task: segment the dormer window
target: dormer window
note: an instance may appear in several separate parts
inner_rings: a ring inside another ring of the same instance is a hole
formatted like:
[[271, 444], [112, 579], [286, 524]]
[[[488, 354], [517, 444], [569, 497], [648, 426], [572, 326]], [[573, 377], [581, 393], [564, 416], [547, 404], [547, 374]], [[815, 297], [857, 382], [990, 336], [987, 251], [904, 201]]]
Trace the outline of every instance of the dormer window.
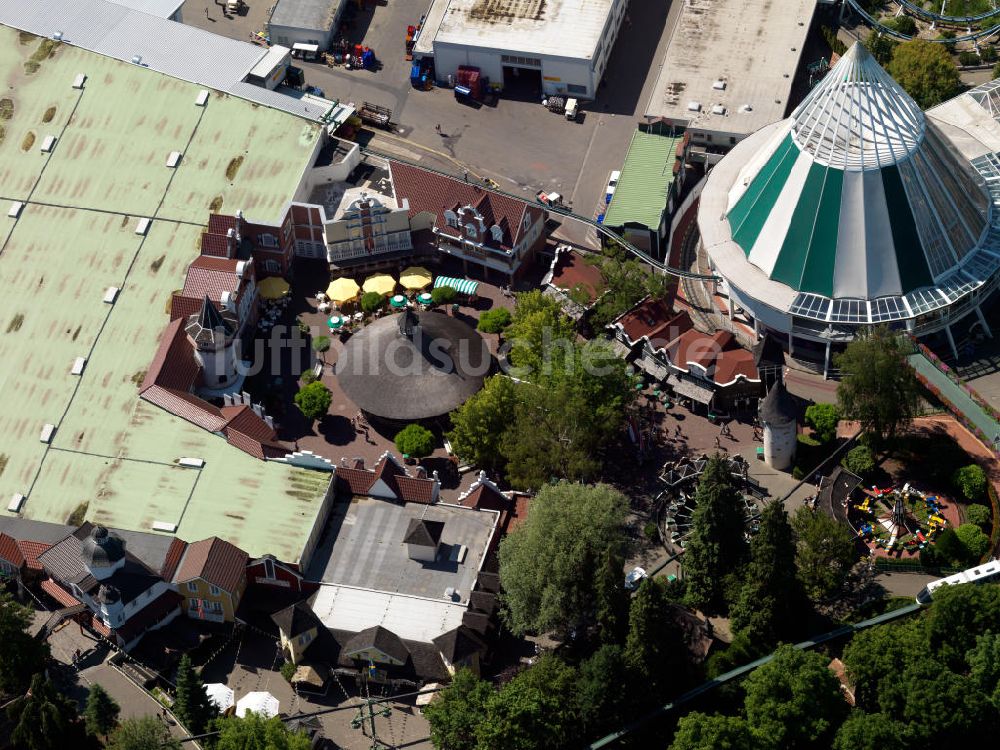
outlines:
[[523, 225], [524, 229], [528, 229], [531, 224], [531, 217], [529, 213], [525, 212], [523, 220]]
[[467, 235], [471, 238], [475, 239], [477, 237], [477, 233], [475, 225], [471, 224], [467, 224], [465, 227], [465, 231]]
[[258, 241], [261, 247], [273, 248], [278, 247], [278, 243], [277, 239], [273, 234], [267, 233], [258, 234]]
[[459, 226], [458, 222], [458, 218], [455, 212], [449, 210], [445, 210], [444, 215], [447, 226], [457, 227]]
[[498, 243], [503, 243], [503, 232], [502, 228], [498, 225], [494, 225], [490, 227], [491, 236], [493, 240]]

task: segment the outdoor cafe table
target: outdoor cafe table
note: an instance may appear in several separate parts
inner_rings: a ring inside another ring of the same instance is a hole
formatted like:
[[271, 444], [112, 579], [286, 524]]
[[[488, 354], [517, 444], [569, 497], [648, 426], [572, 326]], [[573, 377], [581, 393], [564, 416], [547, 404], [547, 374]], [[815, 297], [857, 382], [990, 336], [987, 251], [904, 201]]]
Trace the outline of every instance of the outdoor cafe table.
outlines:
[[328, 327], [332, 330], [336, 330], [342, 327], [345, 321], [343, 317], [339, 316], [331, 316], [327, 322]]

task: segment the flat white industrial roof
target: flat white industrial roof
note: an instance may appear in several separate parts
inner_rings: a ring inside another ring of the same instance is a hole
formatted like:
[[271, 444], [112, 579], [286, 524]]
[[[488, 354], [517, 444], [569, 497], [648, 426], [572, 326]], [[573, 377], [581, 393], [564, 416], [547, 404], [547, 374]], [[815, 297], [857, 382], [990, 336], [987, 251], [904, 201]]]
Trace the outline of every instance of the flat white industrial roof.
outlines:
[[415, 47], [418, 53], [431, 54], [432, 43], [485, 48], [523, 53], [526, 57], [533, 54], [581, 59], [592, 58], [615, 0], [433, 0]]
[[110, 0], [110, 2], [135, 10], [150, 14], [164, 19], [168, 19], [183, 5], [185, 0]]
[[289, 48], [279, 45], [275, 45], [268, 49], [267, 53], [256, 63], [250, 71], [250, 75], [259, 78], [267, 78], [274, 69], [291, 51]]
[[0, 24], [46, 37], [61, 31], [63, 43], [127, 62], [139, 55], [140, 65], [172, 77], [201, 85], [319, 122], [329, 108], [305, 99], [300, 99], [243, 82], [249, 71], [267, 54], [263, 48], [125, 7], [108, 0], [45, 0], [41, 2], [0, 3]]
[[[747, 135], [785, 116], [798, 63], [816, 6], [816, 0], [690, 0], [682, 6], [680, 19], [668, 45], [645, 115], [698, 129]], [[725, 114], [713, 114], [713, 107], [725, 107]], [[692, 102], [701, 105], [697, 112], [691, 109]], [[719, 80], [726, 82], [724, 88], [716, 88]]]
[[405, 640], [429, 642], [434, 638], [461, 625], [463, 615], [467, 608], [466, 604], [450, 602], [444, 599], [434, 599], [376, 591], [346, 586], [324, 584], [319, 587], [312, 605], [313, 610], [328, 629], [359, 632], [367, 628], [381, 625]]

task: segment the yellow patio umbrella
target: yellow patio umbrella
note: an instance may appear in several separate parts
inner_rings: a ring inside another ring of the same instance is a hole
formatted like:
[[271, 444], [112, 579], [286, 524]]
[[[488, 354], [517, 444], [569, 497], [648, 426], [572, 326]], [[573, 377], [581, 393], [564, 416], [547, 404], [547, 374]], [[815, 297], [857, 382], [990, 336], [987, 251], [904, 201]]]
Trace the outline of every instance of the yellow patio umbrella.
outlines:
[[375, 292], [386, 296], [392, 293], [396, 287], [396, 280], [386, 274], [377, 274], [366, 279], [362, 287], [365, 293]]
[[339, 304], [356, 298], [360, 289], [358, 284], [353, 279], [342, 277], [331, 282], [326, 291], [326, 295], [330, 300]]
[[259, 286], [259, 291], [262, 297], [271, 300], [277, 299], [285, 295], [289, 291], [290, 285], [285, 279], [277, 276], [272, 276], [264, 279]]
[[408, 290], [420, 290], [430, 285], [433, 279], [430, 271], [423, 267], [417, 266], [406, 268], [401, 274], [399, 281], [402, 286]]

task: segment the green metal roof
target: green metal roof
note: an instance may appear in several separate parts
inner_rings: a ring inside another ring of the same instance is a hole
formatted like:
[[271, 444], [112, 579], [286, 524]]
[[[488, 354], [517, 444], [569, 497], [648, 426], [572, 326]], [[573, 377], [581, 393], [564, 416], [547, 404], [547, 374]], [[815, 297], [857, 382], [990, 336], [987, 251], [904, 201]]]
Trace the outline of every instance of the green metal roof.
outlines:
[[615, 192], [605, 214], [604, 225], [618, 228], [628, 223], [635, 223], [654, 230], [658, 228], [667, 204], [667, 197], [674, 178], [673, 169], [676, 158], [676, 147], [681, 138], [636, 130], [633, 135]]
[[[0, 73], [9, 86], [0, 96], [13, 102], [13, 116], [0, 122], [0, 180], [5, 198], [27, 202], [17, 220], [7, 217], [9, 201], [0, 201], [0, 427], [0, 496], [5, 506], [14, 492], [27, 495], [22, 514], [33, 519], [63, 523], [79, 504], [88, 503], [86, 518], [121, 528], [149, 531], [154, 520], [178, 524], [177, 534], [190, 542], [217, 534], [253, 555], [269, 553], [296, 562], [313, 527], [331, 475], [257, 460], [214, 435], [139, 399], [138, 388], [168, 321], [165, 307], [172, 291], [180, 288], [216, 195], [223, 200], [223, 212], [242, 208], [251, 219], [273, 220], [292, 196], [313, 153], [319, 127], [300, 118], [225, 95], [213, 95], [204, 108], [194, 105], [201, 87], [63, 44], [30, 75], [24, 65], [41, 43], [0, 26]], [[177, 467], [180, 457], [198, 457], [206, 462], [201, 470]], [[134, 233], [138, 216], [154, 217], [145, 238]], [[44, 424], [58, 426], [50, 446], [38, 440]], [[40, 144], [49, 133], [59, 138], [51, 154], [40, 153]], [[166, 167], [167, 155], [175, 150], [185, 154], [176, 170]], [[108, 286], [122, 289], [114, 306], [102, 302]], [[81, 377], [69, 372], [77, 356], [88, 359]], [[88, 76], [82, 92], [70, 85], [80, 72]]]

